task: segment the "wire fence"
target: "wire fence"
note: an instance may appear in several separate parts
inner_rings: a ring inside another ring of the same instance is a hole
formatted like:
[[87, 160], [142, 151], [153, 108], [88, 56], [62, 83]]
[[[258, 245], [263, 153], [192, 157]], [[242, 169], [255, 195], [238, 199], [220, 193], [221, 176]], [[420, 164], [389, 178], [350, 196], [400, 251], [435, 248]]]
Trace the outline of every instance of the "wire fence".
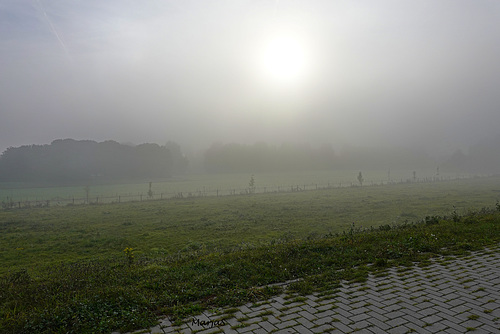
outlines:
[[210, 196], [215, 197], [245, 195], [269, 193], [281, 193], [307, 191], [351, 187], [364, 187], [397, 184], [423, 183], [442, 182], [473, 178], [478, 176], [466, 176], [444, 177], [439, 177], [417, 178], [375, 182], [371, 181], [359, 183], [351, 182], [326, 183], [322, 184], [318, 183], [309, 183], [285, 185], [253, 186], [228, 188], [210, 187], [203, 187], [195, 191], [171, 192], [163, 192], [157, 193], [150, 191], [144, 193], [130, 194], [118, 194], [105, 196], [93, 195], [88, 191], [86, 196], [82, 197], [78, 197], [70, 196], [39, 200], [15, 200], [8, 197], [1, 202], [0, 209], [15, 209], [45, 207], [83, 205], [94, 205], [114, 203], [133, 202], [152, 201], [206, 197]]

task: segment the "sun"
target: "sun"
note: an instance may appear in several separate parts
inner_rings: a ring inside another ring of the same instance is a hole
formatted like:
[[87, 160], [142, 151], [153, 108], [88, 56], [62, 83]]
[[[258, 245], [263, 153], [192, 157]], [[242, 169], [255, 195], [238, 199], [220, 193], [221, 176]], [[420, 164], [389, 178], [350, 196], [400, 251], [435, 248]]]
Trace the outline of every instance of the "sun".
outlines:
[[292, 35], [280, 34], [269, 38], [260, 51], [259, 60], [259, 69], [264, 80], [271, 84], [280, 87], [286, 87], [298, 85], [305, 80], [310, 71], [311, 62], [306, 43], [297, 37]]

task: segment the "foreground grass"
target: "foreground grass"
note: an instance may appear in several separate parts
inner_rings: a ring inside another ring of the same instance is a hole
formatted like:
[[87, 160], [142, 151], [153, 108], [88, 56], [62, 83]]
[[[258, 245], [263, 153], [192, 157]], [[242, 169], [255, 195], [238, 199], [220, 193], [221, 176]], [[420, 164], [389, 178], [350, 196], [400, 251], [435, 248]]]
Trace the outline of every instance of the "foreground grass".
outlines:
[[348, 232], [326, 235], [320, 238], [289, 241], [246, 249], [208, 252], [202, 249], [193, 252], [168, 256], [141, 256], [128, 249], [119, 257], [111, 257], [104, 261], [80, 261], [55, 265], [34, 275], [23, 269], [0, 277], [0, 327], [4, 333], [105, 333], [118, 329], [123, 331], [152, 326], [159, 315], [167, 315], [178, 319], [211, 307], [233, 306], [279, 293], [279, 288], [262, 287], [268, 284], [299, 278], [304, 278], [290, 288], [303, 293], [333, 289], [340, 279], [363, 279], [370, 270], [396, 265], [409, 265], [413, 262], [425, 260], [437, 254], [458, 254], [500, 242], [500, 208], [498, 204], [494, 209], [485, 209], [462, 216], [455, 213], [447, 219], [433, 216], [417, 223], [408, 223], [397, 226], [384, 225], [369, 229], [351, 228]]

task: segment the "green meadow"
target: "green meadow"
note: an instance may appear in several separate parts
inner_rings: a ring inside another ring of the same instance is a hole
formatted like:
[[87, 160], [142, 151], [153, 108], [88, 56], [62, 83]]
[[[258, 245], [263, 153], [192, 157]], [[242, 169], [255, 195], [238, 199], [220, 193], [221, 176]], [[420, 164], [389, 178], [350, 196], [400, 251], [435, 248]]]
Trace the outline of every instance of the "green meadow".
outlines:
[[[52, 205], [63, 205], [71, 203], [81, 204], [86, 201], [87, 195], [86, 187], [88, 187], [89, 202], [108, 202], [146, 200], [149, 189], [149, 182], [152, 182], [153, 199], [178, 197], [179, 193], [184, 197], [214, 196], [244, 193], [247, 189], [252, 173], [228, 173], [226, 174], [190, 174], [173, 177], [168, 179], [135, 181], [130, 183], [109, 184], [101, 183], [97, 180], [89, 181], [88, 184], [59, 186], [49, 186], [41, 184], [17, 183], [0, 183], [0, 203], [36, 201], [51, 201]], [[310, 189], [333, 187], [343, 187], [357, 184], [358, 171], [346, 170], [331, 170], [333, 171], [274, 172], [254, 174], [256, 193], [289, 191], [293, 188]], [[389, 180], [393, 182], [403, 182], [413, 179], [413, 171], [404, 170], [382, 171], [369, 171], [362, 171], [366, 185], [388, 183]], [[426, 169], [415, 169], [417, 180], [436, 177], [436, 170]], [[451, 173], [441, 173], [439, 177], [446, 180], [466, 177], [470, 175]]]
[[267, 244], [276, 240], [310, 238], [343, 231], [350, 228], [353, 223], [357, 227], [376, 227], [383, 224], [395, 224], [407, 221], [416, 221], [432, 215], [450, 215], [455, 209], [459, 214], [493, 204], [500, 198], [500, 178], [478, 178], [443, 182], [399, 184], [380, 186], [352, 187], [283, 193], [254, 194], [216, 197], [187, 198], [138, 202], [25, 209], [0, 210], [0, 257], [2, 261], [0, 273], [23, 267], [35, 270], [49, 263], [79, 259], [92, 259], [120, 254], [125, 247], [132, 247], [138, 252], [146, 254], [170, 254], [195, 249], [222, 250]]
[[139, 328], [151, 325], [160, 314], [179, 318], [212, 307], [233, 305], [280, 292], [260, 286], [296, 278], [304, 279], [303, 283], [293, 286], [297, 291], [307, 293], [317, 289], [330, 289], [339, 278], [337, 270], [377, 263], [378, 267], [418, 261], [447, 250], [466, 251], [500, 241], [499, 205], [500, 193], [500, 177], [486, 177], [435, 182], [356, 186], [303, 191], [181, 198], [135, 202], [0, 210], [0, 326], [7, 333], [31, 333], [106, 332]]

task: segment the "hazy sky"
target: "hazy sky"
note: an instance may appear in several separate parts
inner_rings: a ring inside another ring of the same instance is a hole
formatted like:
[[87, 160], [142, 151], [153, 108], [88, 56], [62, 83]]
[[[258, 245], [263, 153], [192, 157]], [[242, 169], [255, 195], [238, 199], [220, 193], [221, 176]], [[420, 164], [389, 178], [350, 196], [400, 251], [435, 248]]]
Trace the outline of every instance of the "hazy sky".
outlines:
[[301, 142], [364, 145], [416, 145], [431, 150], [448, 150], [469, 145], [483, 137], [500, 133], [500, 0], [363, 0], [359, 1], [311, 0], [196, 1], [76, 0], [0, 0], [0, 152], [8, 147], [34, 143], [43, 144], [59, 138], [106, 140], [137, 143], [177, 141], [183, 148], [206, 147], [215, 142]]

